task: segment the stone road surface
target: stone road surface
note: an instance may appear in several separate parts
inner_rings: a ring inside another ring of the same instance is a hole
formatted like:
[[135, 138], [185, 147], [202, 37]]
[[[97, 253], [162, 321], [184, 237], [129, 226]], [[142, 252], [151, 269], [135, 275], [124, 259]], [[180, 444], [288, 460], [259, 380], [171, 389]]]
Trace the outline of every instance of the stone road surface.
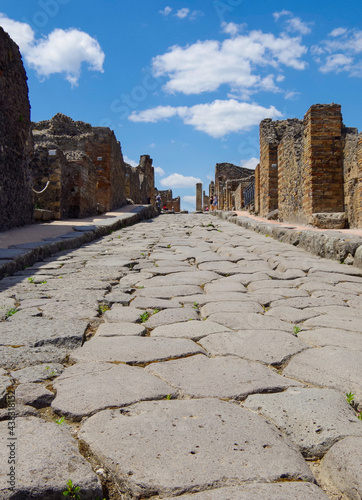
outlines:
[[166, 215], [121, 230], [77, 250], [66, 251], [0, 281], [0, 499], [61, 499], [69, 481], [80, 488], [80, 499], [170, 498], [180, 495], [181, 500], [292, 499], [309, 500], [362, 498], [362, 419], [362, 331], [362, 270], [318, 257], [208, 215], [194, 214], [186, 215]]

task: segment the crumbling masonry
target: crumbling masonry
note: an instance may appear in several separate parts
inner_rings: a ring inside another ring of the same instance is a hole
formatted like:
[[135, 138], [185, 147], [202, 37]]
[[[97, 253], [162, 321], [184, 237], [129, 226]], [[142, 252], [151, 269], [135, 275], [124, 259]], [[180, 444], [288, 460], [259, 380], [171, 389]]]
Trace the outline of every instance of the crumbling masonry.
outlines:
[[293, 119], [282, 121], [263, 120], [260, 125], [260, 163], [255, 170], [255, 212], [264, 217], [277, 208], [279, 220], [284, 221], [309, 224], [322, 228], [362, 227], [362, 135], [354, 128], [348, 128], [343, 125], [340, 104], [315, 104], [309, 109], [303, 120]]

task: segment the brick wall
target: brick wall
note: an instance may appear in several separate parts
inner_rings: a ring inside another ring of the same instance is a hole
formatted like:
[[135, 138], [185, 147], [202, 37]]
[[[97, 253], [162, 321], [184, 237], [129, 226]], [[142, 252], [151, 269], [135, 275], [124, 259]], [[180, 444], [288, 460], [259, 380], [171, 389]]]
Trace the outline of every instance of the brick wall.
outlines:
[[254, 206], [255, 212], [256, 214], [260, 214], [260, 163], [256, 166], [255, 171], [255, 193]]
[[278, 132], [278, 126], [280, 126], [281, 122], [274, 122], [270, 119], [265, 119], [260, 124], [260, 159], [259, 210], [260, 216], [266, 216], [269, 212], [278, 208], [278, 146], [280, 139]]
[[304, 118], [304, 132], [303, 177], [304, 181], [303, 188], [303, 211], [308, 221], [312, 222], [312, 214], [323, 212], [331, 213], [344, 211], [343, 180], [342, 145], [341, 137], [342, 131], [342, 123], [341, 106], [336, 104], [315, 104], [309, 109]]

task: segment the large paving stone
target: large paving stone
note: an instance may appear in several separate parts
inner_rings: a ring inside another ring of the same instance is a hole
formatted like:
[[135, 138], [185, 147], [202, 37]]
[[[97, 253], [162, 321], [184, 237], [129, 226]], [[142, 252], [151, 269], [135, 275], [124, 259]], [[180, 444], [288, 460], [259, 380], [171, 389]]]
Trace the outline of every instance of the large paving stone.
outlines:
[[219, 279], [220, 275], [214, 272], [210, 271], [199, 271], [193, 272], [190, 271], [186, 272], [182, 272], [166, 276], [159, 276], [137, 282], [138, 286], [153, 287], [165, 286], [180, 285], [202, 285], [215, 279]]
[[362, 373], [361, 352], [355, 350], [329, 346], [327, 347], [309, 349], [294, 356], [284, 371], [285, 375], [298, 379], [305, 382], [324, 387], [335, 388], [344, 394], [350, 392], [355, 393], [355, 399], [358, 403], [362, 401]]
[[95, 334], [95, 337], [107, 337], [130, 336], [141, 336], [145, 335], [147, 331], [143, 324], [126, 322], [120, 322], [116, 323], [102, 323], [98, 328]]
[[[328, 498], [324, 492], [314, 484], [310, 483], [294, 482], [283, 482], [281, 483], [268, 484], [264, 483], [248, 484], [239, 486], [213, 489], [190, 495], [186, 494], [179, 497], [182, 500], [258, 500], [262, 499], [273, 500], [327, 500]], [[169, 496], [166, 500], [172, 500]]]
[[181, 308], [182, 306], [178, 300], [174, 299], [162, 299], [155, 297], [150, 297], [152, 296], [146, 297], [136, 296], [132, 301], [132, 307], [133, 307], [145, 310], [148, 309], [153, 309], [151, 310], [157, 309], [159, 310], [171, 308]]
[[282, 306], [271, 307], [265, 314], [266, 316], [270, 316], [278, 318], [282, 320], [291, 322], [296, 323], [302, 322], [310, 318], [315, 317], [319, 315], [318, 308], [308, 308], [301, 310], [297, 308], [286, 306], [280, 305]]
[[101, 361], [108, 362], [121, 362], [135, 365], [182, 357], [205, 352], [202, 348], [190, 340], [186, 339], [172, 339], [156, 338], [129, 336], [131, 337], [95, 337], [81, 347], [71, 352], [71, 360], [78, 362]]
[[292, 441], [298, 445], [303, 455], [309, 458], [321, 458], [334, 443], [347, 436], [362, 436], [362, 424], [358, 419], [355, 413], [342, 395], [335, 390], [314, 388], [291, 388], [284, 392], [276, 394], [260, 394], [249, 396], [244, 403], [245, 407], [257, 412], [272, 422], [288, 436]]
[[195, 308], [187, 307], [182, 308], [175, 308], [167, 309], [160, 311], [155, 314], [151, 315], [148, 320], [144, 323], [147, 328], [153, 328], [174, 323], [183, 322], [187, 322], [191, 320], [198, 320], [198, 314]]
[[102, 498], [102, 488], [96, 475], [92, 470], [90, 464], [79, 454], [77, 442], [72, 438], [66, 429], [54, 423], [47, 422], [35, 417], [16, 418], [15, 438], [16, 465], [15, 470], [15, 486], [13, 492], [8, 489], [10, 485], [7, 481], [11, 470], [8, 461], [11, 449], [8, 445], [12, 442], [9, 437], [8, 421], [0, 422], [0, 476], [2, 480], [0, 484], [0, 500], [18, 499], [27, 500], [35, 499], [40, 500], [61, 499], [63, 491], [67, 489], [67, 481], [72, 479], [73, 485], [82, 487], [79, 492], [82, 499], [93, 500], [97, 497]]
[[150, 297], [154, 298], [167, 299], [197, 294], [201, 293], [201, 288], [196, 285], [189, 285], [185, 284], [185, 285], [154, 286], [150, 287], [140, 288], [135, 292], [135, 297]]
[[49, 346], [66, 347], [72, 348], [81, 345], [88, 322], [76, 319], [72, 320], [65, 319], [63, 320], [52, 320], [34, 317], [29, 317], [24, 321], [4, 322], [0, 323], [0, 346], [31, 346], [35, 347], [49, 345]]
[[319, 347], [332, 346], [348, 348], [348, 349], [362, 351], [362, 337], [361, 333], [353, 332], [344, 330], [329, 328], [319, 328], [311, 330], [303, 330], [298, 333], [298, 338], [315, 347]]
[[320, 470], [322, 479], [326, 484], [331, 483], [344, 495], [343, 498], [347, 498], [353, 500], [360, 500], [362, 497], [362, 437], [347, 437], [334, 445], [327, 453], [322, 461]]
[[246, 288], [245, 287], [242, 283], [238, 282], [225, 282], [222, 280], [218, 280], [215, 282], [211, 283], [207, 283], [204, 288], [205, 293], [210, 294], [230, 292], [246, 292]]
[[280, 391], [299, 383], [276, 374], [262, 365], [241, 359], [235, 356], [225, 356], [213, 358], [199, 355], [184, 359], [149, 365], [146, 370], [156, 375], [171, 385], [178, 388], [182, 393], [196, 398], [205, 397], [212, 397], [238, 399], [244, 399], [247, 395], [259, 392]]
[[134, 498], [145, 498], [153, 494], [168, 495], [200, 491], [212, 485], [220, 487], [258, 480], [262, 482], [273, 482], [283, 478], [313, 481], [309, 468], [291, 443], [260, 417], [234, 404], [212, 399], [197, 400], [182, 400], [147, 402], [140, 403], [121, 410], [104, 410], [86, 420], [78, 436], [87, 443], [92, 451], [104, 464], [118, 483], [123, 482]]
[[52, 405], [53, 410], [59, 414], [75, 420], [80, 420], [86, 416], [92, 415], [98, 411], [112, 407], [120, 407], [144, 400], [165, 399], [167, 395], [175, 396], [176, 392], [173, 388], [141, 368], [121, 364], [115, 365], [108, 363], [90, 362], [76, 364], [66, 369], [63, 374], [53, 383], [57, 393]]
[[46, 346], [34, 347], [0, 346], [0, 366], [12, 370], [21, 369], [33, 365], [44, 363], [62, 363], [66, 357], [68, 349], [54, 347], [47, 345]]
[[31, 406], [38, 409], [46, 407], [50, 405], [55, 396], [54, 393], [45, 388], [42, 384], [38, 383], [25, 383], [18, 386], [15, 391], [16, 400], [24, 405]]
[[225, 260], [226, 261], [210, 262], [202, 263], [198, 266], [200, 270], [209, 271], [213, 271], [221, 275], [226, 276], [233, 274], [238, 274], [244, 270], [240, 269], [239, 265], [229, 261]]
[[62, 364], [58, 363], [45, 363], [17, 370], [12, 371], [11, 375], [14, 379], [20, 383], [32, 383], [41, 382], [48, 379], [58, 376], [63, 372], [64, 368]]
[[265, 312], [263, 308], [258, 302], [250, 300], [247, 296], [244, 300], [238, 301], [221, 302], [220, 300], [215, 302], [211, 302], [206, 304], [200, 309], [200, 313], [202, 317], [208, 317], [213, 314], [217, 314], [221, 312], [224, 314], [229, 312], [229, 316], [236, 314], [261, 313]]
[[88, 320], [97, 316], [98, 312], [96, 304], [92, 307], [88, 307], [82, 304], [77, 303], [63, 302], [52, 303], [40, 307], [43, 317], [49, 319], [56, 319], [67, 320], [71, 321], [75, 319], [82, 320]]
[[344, 306], [346, 305], [342, 298], [338, 297], [323, 297], [319, 298], [313, 297], [298, 297], [294, 298], [280, 299], [271, 303], [271, 307], [275, 307], [286, 306], [295, 308], [300, 309], [304, 309], [310, 307], [322, 307], [328, 305], [335, 306]]
[[118, 323], [123, 322], [137, 323], [141, 322], [141, 314], [145, 312], [137, 308], [129, 306], [129, 307], [119, 305], [115, 305], [111, 310], [107, 310], [104, 315], [104, 320], [109, 323]]
[[288, 332], [293, 332], [293, 324], [271, 317], [266, 316], [262, 314], [245, 312], [247, 313], [240, 313], [236, 312], [232, 314], [224, 312], [210, 314], [209, 319], [213, 321], [221, 324], [233, 330], [280, 330]]
[[229, 329], [217, 323], [207, 320], [203, 321], [191, 321], [161, 326], [155, 328], [150, 332], [151, 337], [181, 338], [185, 338], [197, 341], [206, 336], [211, 334], [225, 331], [229, 331]]
[[338, 313], [334, 314], [322, 315], [309, 319], [304, 322], [303, 326], [310, 328], [333, 328], [351, 331], [362, 333], [362, 319], [357, 317], [353, 317], [353, 308], [350, 311], [350, 317], [344, 316], [341, 317]]
[[273, 365], [280, 365], [284, 363], [293, 355], [309, 347], [308, 345], [291, 334], [282, 331], [274, 330], [243, 330], [236, 332], [230, 332], [216, 333], [208, 336], [200, 340], [200, 345], [213, 356], [235, 355], [247, 359]]

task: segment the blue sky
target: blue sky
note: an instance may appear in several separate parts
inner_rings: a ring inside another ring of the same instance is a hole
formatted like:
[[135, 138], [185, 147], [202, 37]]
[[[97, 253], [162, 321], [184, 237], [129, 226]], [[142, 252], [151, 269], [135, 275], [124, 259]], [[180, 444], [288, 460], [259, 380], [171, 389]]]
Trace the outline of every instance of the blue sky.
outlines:
[[126, 161], [136, 165], [141, 154], [150, 154], [156, 168], [156, 186], [160, 189], [173, 189], [174, 196], [181, 196], [183, 209], [194, 210], [195, 183], [201, 181], [206, 192], [217, 162], [227, 162], [254, 168], [259, 156], [258, 123], [267, 116], [275, 119], [302, 118], [312, 103], [341, 103], [344, 124], [362, 129], [362, 49], [361, 2], [352, 0], [344, 8], [340, 2], [320, 1], [201, 0], [197, 1], [137, 0], [2, 0], [0, 7], [0, 24], [20, 46], [27, 72], [33, 122], [48, 119], [58, 112], [97, 126], [109, 126], [120, 140]]

